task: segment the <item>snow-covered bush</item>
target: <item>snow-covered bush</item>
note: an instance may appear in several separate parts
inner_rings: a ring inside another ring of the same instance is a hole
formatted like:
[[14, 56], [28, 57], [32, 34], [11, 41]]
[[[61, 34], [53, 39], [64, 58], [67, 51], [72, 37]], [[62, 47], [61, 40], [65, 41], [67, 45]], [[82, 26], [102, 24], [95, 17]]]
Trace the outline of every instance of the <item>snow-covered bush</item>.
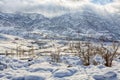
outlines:
[[57, 54], [55, 53], [51, 53], [50, 58], [51, 56], [51, 61], [54, 62], [60, 62], [60, 54], [59, 53]]
[[60, 49], [57, 45], [53, 44], [52, 47], [56, 50], [54, 51], [50, 54], [51, 60], [53, 62], [60, 62], [60, 54], [61, 50]]
[[[120, 44], [118, 43], [114, 43], [113, 41], [113, 46], [112, 44], [111, 48], [107, 47], [106, 46], [102, 44], [98, 44], [98, 46], [91, 44], [93, 43], [87, 42], [82, 42], [78, 41], [80, 42], [74, 43], [74, 47], [73, 45], [74, 48], [77, 52], [77, 56], [79, 56], [83, 63], [83, 65], [87, 66], [91, 64], [97, 65], [100, 64], [104, 64], [106, 66], [111, 67], [112, 66], [112, 62], [116, 55], [117, 55], [117, 51], [119, 47]], [[99, 58], [97, 56], [98, 54], [101, 61], [94, 60], [96, 59], [94, 58]], [[102, 46], [99, 46], [100, 45]]]
[[79, 41], [79, 42], [74, 45], [76, 46], [74, 46], [77, 51], [77, 54], [83, 62], [83, 65], [87, 66], [90, 65], [92, 60], [90, 60], [94, 57], [93, 56], [97, 55], [95, 53], [95, 49], [93, 45], [92, 44], [88, 42], [84, 42], [84, 43]]
[[111, 47], [106, 47], [102, 45], [98, 50], [100, 55], [102, 56], [105, 62], [104, 63], [105, 66], [111, 67], [112, 65], [112, 63], [115, 57], [118, 53], [117, 52], [120, 44], [118, 43], [114, 43], [114, 41]]

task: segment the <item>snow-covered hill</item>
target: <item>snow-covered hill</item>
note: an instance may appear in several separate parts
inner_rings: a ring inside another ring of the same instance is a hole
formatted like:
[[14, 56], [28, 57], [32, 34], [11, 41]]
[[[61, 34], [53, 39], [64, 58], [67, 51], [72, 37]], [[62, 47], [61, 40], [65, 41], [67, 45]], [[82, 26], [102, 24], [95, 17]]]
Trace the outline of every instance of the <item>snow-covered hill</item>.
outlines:
[[[16, 35], [25, 38], [29, 38], [36, 39], [48, 37], [47, 38], [55, 37], [56, 36], [58, 38], [66, 37], [70, 37], [75, 38], [82, 37], [82, 39], [85, 37], [90, 37], [99, 39], [101, 37], [105, 37], [108, 39], [112, 40], [112, 39], [116, 40], [120, 39], [120, 25], [119, 23], [120, 19], [120, 15], [118, 14], [110, 14], [106, 12], [103, 16], [103, 14], [99, 14], [99, 12], [91, 8], [87, 8], [83, 7], [85, 8], [81, 11], [79, 12], [74, 12], [68, 13], [63, 15], [50, 18], [44, 16], [40, 14], [34, 13], [0, 13], [0, 33], [8, 34], [12, 35]], [[78, 35], [79, 32], [79, 37]]]

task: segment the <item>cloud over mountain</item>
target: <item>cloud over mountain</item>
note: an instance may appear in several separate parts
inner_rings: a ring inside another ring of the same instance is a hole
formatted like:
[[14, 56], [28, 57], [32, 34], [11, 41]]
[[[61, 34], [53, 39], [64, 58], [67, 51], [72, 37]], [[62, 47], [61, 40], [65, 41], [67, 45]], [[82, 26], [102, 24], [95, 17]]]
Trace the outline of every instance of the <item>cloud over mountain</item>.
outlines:
[[3, 12], [23, 12], [38, 13], [48, 16], [59, 15], [70, 12], [79, 11], [81, 11], [83, 7], [87, 7], [86, 6], [90, 7], [95, 8], [95, 9], [101, 11], [99, 10], [104, 10], [104, 8], [110, 12], [114, 13], [115, 12], [119, 12], [120, 10], [120, 0], [0, 0], [0, 11]]

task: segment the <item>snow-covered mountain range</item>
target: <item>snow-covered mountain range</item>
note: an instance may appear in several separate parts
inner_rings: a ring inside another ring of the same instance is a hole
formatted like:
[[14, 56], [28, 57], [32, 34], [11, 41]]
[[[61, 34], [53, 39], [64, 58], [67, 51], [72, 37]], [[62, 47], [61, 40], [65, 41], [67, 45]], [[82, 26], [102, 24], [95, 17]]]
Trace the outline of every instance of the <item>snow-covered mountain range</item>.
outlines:
[[47, 37], [48, 38], [54, 37], [61, 38], [66, 37], [77, 38], [81, 37], [80, 38], [90, 37], [99, 39], [101, 37], [107, 37], [105, 38], [110, 39], [119, 40], [120, 38], [120, 23], [119, 25], [120, 19], [120, 15], [118, 14], [110, 14], [106, 12], [103, 16], [103, 14], [99, 14], [99, 12], [98, 12], [93, 9], [84, 9], [84, 10], [77, 12], [66, 13], [66, 14], [60, 16], [52, 17], [53, 18], [46, 17], [40, 14], [34, 13], [4, 13], [0, 12], [0, 33], [14, 35], [20, 36], [20, 37], [36, 39]]

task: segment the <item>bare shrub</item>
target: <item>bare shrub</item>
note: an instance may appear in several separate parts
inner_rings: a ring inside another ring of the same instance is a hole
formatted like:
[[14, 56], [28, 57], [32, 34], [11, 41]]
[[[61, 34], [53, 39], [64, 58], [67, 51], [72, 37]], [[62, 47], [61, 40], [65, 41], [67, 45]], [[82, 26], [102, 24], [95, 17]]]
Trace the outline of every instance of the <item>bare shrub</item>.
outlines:
[[51, 55], [51, 61], [54, 62], [60, 62], [60, 55], [59, 54], [51, 53], [50, 57]]
[[50, 54], [51, 60], [53, 62], [60, 62], [60, 54], [61, 50], [60, 47], [59, 47], [54, 44], [51, 46], [56, 50], [54, 51]]
[[116, 43], [114, 41], [111, 47], [106, 47], [102, 44], [101, 43], [101, 48], [99, 48], [99, 53], [103, 58], [105, 61], [104, 65], [108, 67], [111, 67], [112, 65], [113, 60], [117, 54], [117, 51], [119, 47], [120, 43]]
[[95, 54], [95, 50], [93, 45], [89, 42], [80, 42], [79, 40], [79, 42], [74, 45], [76, 46], [74, 46], [77, 51], [77, 56], [79, 56], [83, 63], [83, 65], [87, 66], [90, 65], [91, 61], [91, 59]]
[[[85, 42], [79, 41], [70, 45], [70, 49], [71, 49], [73, 53], [73, 50], [77, 52], [77, 56], [79, 56], [83, 63], [83, 65], [87, 66], [91, 64], [91, 63], [95, 65], [102, 64], [108, 67], [111, 67], [112, 65], [113, 59], [118, 55], [117, 51], [119, 47], [120, 43], [117, 43], [113, 42], [111, 46], [109, 45], [105, 45], [102, 43], [99, 45], [100, 44], [94, 45], [94, 42], [93, 44], [88, 41], [89, 42]], [[98, 62], [93, 59], [96, 55], [102, 56], [101, 57], [102, 60], [103, 58], [102, 63], [100, 62]]]

